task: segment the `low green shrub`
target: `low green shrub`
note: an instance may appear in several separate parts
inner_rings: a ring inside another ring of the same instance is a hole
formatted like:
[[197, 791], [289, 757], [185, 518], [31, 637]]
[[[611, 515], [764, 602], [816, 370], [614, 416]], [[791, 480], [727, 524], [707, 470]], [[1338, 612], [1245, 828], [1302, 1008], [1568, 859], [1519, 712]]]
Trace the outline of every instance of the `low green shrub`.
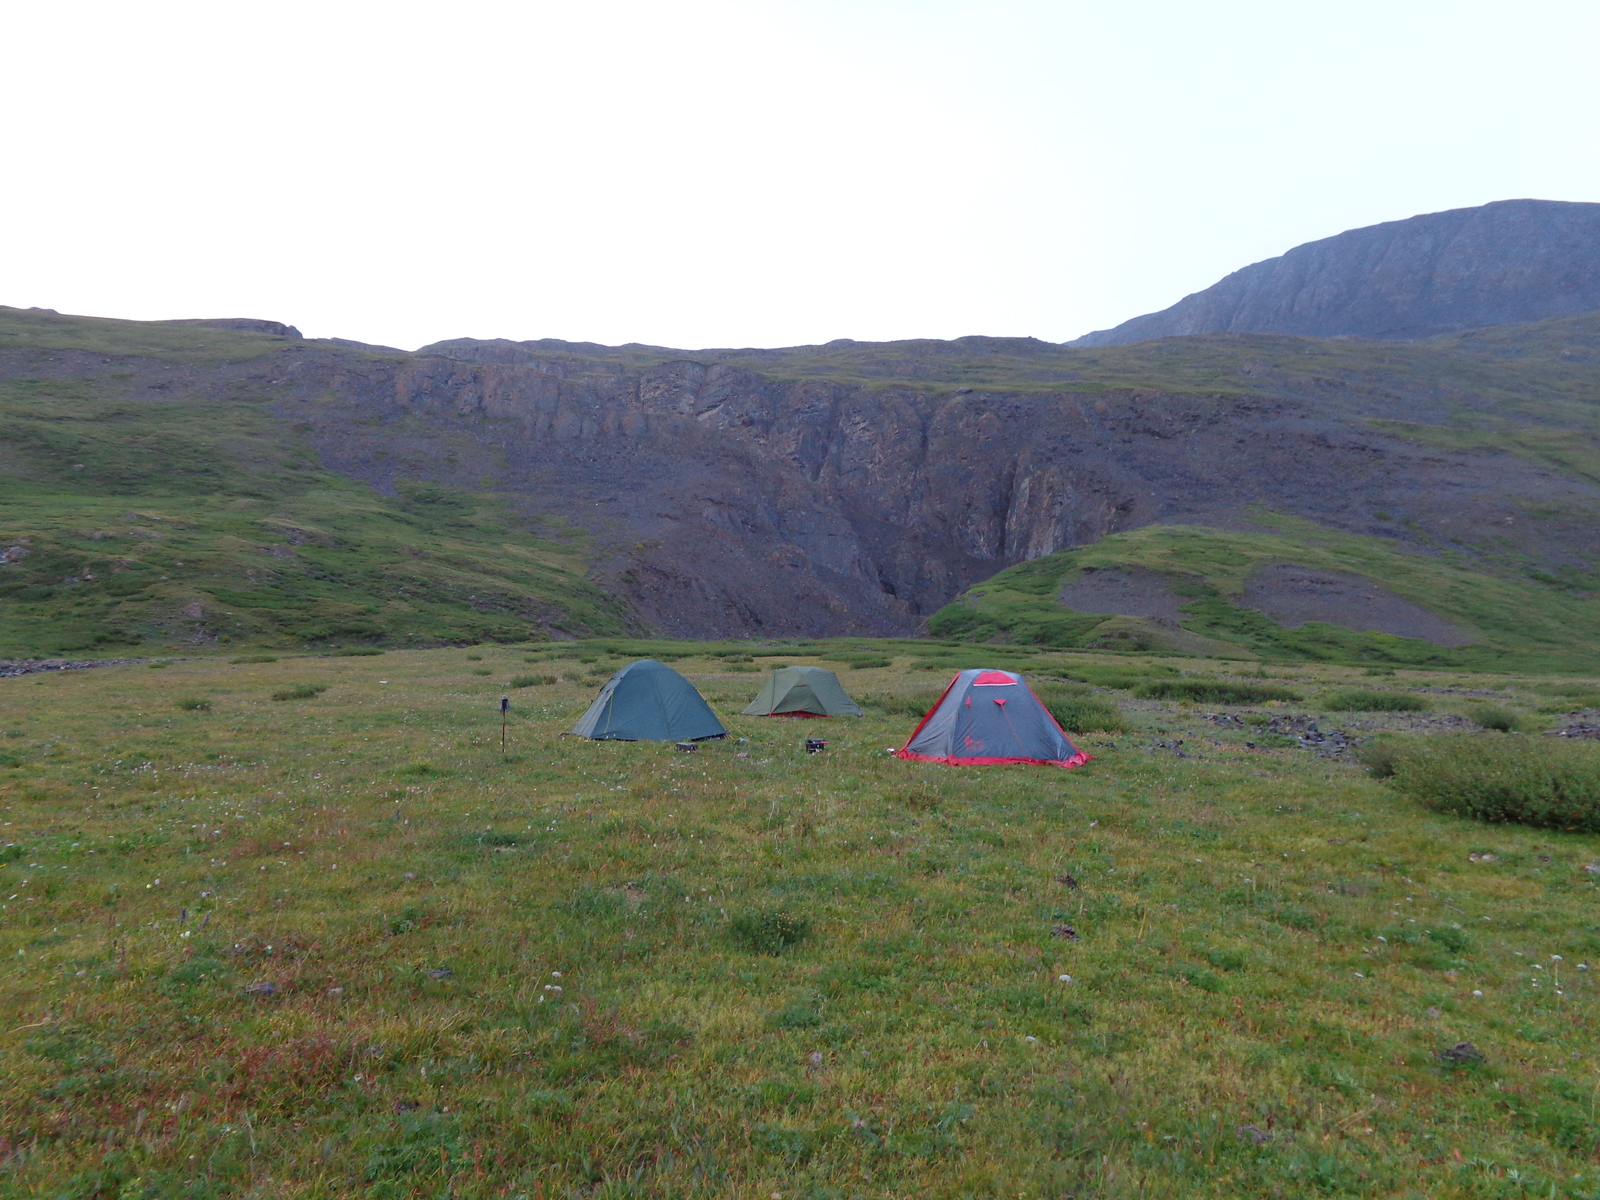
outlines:
[[327, 690], [325, 685], [300, 684], [274, 692], [271, 697], [275, 701], [284, 701], [315, 698]]
[[874, 708], [888, 715], [914, 716], [919, 719], [927, 713], [939, 699], [941, 692], [921, 692], [908, 695], [876, 694], [862, 696], [859, 701], [862, 706]]
[[519, 674], [510, 678], [509, 683], [510, 688], [525, 688], [533, 686], [552, 685], [559, 682], [559, 676], [544, 674]]
[[752, 952], [775, 955], [780, 953], [786, 948], [804, 941], [810, 936], [811, 928], [809, 920], [778, 908], [759, 908], [741, 912], [733, 917], [728, 926], [728, 937], [734, 944]]
[[1405, 743], [1399, 739], [1379, 737], [1357, 745], [1352, 753], [1373, 778], [1388, 778], [1393, 776], [1399, 757], [1405, 750]]
[[872, 656], [848, 660], [849, 669], [864, 669], [887, 668], [893, 665], [893, 660], [886, 656]]
[[276, 662], [279, 658], [269, 655], [245, 655], [228, 660], [230, 664], [260, 664]]
[[1600, 832], [1600, 743], [1516, 736], [1496, 737], [1468, 734], [1393, 740], [1391, 785], [1434, 810], [1490, 821], [1507, 822], [1585, 832]]
[[1154, 678], [1180, 679], [1180, 673], [1174, 668], [1156, 665], [1150, 666], [1133, 666], [1122, 664], [1087, 664], [1079, 663], [1061, 671], [1065, 677], [1091, 686], [1122, 690], [1128, 690]]
[[1078, 692], [1045, 686], [1037, 690], [1040, 699], [1065, 731], [1072, 733], [1085, 733], [1093, 731], [1118, 732], [1126, 728], [1122, 716], [1115, 705], [1103, 699]]
[[333, 655], [340, 657], [365, 656], [377, 656], [385, 654], [384, 650], [373, 647], [352, 647], [336, 650]]
[[186, 711], [209, 711], [212, 707], [212, 701], [200, 698], [184, 698], [174, 702], [174, 707]]
[[1324, 698], [1323, 707], [1330, 711], [1393, 712], [1413, 712], [1425, 710], [1427, 705], [1421, 698], [1407, 693], [1357, 689], [1350, 689], [1330, 694]]
[[1200, 703], [1221, 704], [1250, 704], [1275, 700], [1296, 701], [1301, 699], [1300, 694], [1290, 689], [1277, 686], [1253, 684], [1227, 680], [1179, 679], [1175, 680], [1156, 680], [1142, 684], [1137, 690], [1137, 694], [1146, 698], [1188, 700]]
[[1484, 729], [1502, 732], [1516, 732], [1521, 724], [1518, 714], [1506, 709], [1490, 706], [1469, 708], [1467, 716]]

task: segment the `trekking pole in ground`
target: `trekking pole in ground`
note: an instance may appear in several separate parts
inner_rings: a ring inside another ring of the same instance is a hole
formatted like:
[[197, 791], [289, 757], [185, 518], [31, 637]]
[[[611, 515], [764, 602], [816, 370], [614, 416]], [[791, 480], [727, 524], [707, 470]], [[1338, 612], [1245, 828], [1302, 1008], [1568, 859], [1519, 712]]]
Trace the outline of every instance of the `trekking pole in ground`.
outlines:
[[509, 697], [502, 696], [500, 702], [500, 709], [502, 717], [502, 754], [504, 754], [506, 749], [506, 725], [509, 706]]

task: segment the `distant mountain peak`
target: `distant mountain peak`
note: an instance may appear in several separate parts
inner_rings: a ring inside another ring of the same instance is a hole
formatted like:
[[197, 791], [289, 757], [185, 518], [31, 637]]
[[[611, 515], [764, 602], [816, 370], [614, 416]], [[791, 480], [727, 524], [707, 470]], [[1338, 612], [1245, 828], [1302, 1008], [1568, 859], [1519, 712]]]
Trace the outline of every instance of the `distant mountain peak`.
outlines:
[[1168, 337], [1229, 332], [1410, 339], [1487, 326], [1524, 323], [1600, 309], [1600, 204], [1517, 199], [1417, 216], [1357, 229], [1295, 247], [1283, 255], [1252, 264], [1167, 308], [1076, 339], [1071, 345], [1093, 347]]

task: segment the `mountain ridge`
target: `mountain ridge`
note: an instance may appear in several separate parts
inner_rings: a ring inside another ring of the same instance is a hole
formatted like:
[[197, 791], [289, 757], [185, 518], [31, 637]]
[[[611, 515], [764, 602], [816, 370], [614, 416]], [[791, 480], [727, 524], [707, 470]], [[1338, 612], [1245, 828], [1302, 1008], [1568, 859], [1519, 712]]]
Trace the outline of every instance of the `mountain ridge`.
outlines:
[[1208, 333], [1254, 333], [1408, 339], [1497, 325], [1520, 324], [1600, 309], [1600, 204], [1534, 200], [1507, 200], [1367, 226], [1297, 246], [1283, 254], [1245, 267], [1169, 307], [1075, 339], [1070, 346], [1093, 347]]

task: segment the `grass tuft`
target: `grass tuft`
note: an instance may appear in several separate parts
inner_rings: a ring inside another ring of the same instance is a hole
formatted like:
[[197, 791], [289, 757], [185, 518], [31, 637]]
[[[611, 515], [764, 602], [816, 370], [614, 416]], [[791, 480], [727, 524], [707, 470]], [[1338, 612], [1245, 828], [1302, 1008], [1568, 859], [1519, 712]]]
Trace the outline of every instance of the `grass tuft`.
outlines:
[[209, 711], [212, 707], [212, 702], [206, 699], [190, 697], [174, 701], [174, 707], [186, 711]]

